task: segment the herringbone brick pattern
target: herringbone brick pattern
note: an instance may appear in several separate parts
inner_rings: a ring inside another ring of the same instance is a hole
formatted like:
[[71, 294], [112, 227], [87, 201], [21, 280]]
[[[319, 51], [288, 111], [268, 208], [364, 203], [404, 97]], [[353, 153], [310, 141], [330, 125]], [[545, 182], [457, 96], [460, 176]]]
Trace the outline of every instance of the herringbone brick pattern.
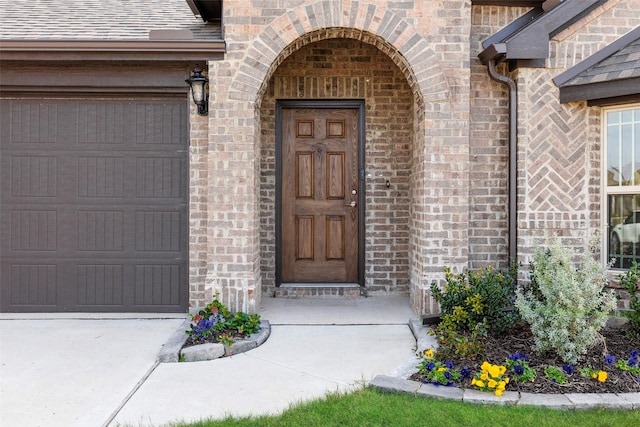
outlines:
[[523, 83], [527, 90], [522, 93], [524, 102], [528, 105], [526, 142], [525, 149], [526, 192], [525, 197], [525, 209], [531, 211], [556, 212], [565, 212], [585, 211], [587, 202], [586, 189], [587, 154], [584, 142], [588, 140], [588, 118], [585, 109], [575, 104], [566, 105], [557, 103], [557, 89], [553, 87], [552, 76], [548, 71], [527, 70], [527, 77], [520, 73], [519, 78], [523, 80], [534, 80], [533, 83]]

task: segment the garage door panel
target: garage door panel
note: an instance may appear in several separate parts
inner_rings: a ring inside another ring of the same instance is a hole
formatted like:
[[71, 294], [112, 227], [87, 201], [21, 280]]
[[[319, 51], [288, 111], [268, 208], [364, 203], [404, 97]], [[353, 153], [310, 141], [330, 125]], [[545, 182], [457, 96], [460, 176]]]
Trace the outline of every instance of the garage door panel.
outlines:
[[3, 311], [154, 311], [166, 312], [186, 310], [188, 291], [188, 206], [187, 99], [169, 99], [163, 100], [149, 99], [141, 101], [109, 99], [2, 100], [1, 180], [0, 233], [2, 299], [0, 306]]
[[136, 197], [141, 198], [172, 199], [179, 199], [184, 196], [185, 180], [187, 176], [187, 165], [185, 159], [179, 156], [169, 157], [162, 157], [156, 156], [152, 157], [144, 156], [140, 156], [136, 158], [136, 166], [134, 170], [136, 171]]
[[76, 269], [77, 284], [76, 289], [76, 301], [77, 305], [82, 307], [93, 306], [122, 306], [125, 302], [124, 292], [125, 290], [125, 265], [116, 263], [104, 264], [98, 264], [94, 263], [86, 264], [78, 263]]
[[16, 263], [9, 266], [7, 278], [10, 288], [7, 296], [11, 305], [16, 306], [36, 307], [45, 308], [55, 308], [57, 304], [58, 280], [58, 265], [44, 262], [42, 263]]
[[10, 184], [12, 197], [57, 197], [58, 156], [36, 155], [23, 154], [25, 155], [14, 155], [9, 157], [11, 172]]

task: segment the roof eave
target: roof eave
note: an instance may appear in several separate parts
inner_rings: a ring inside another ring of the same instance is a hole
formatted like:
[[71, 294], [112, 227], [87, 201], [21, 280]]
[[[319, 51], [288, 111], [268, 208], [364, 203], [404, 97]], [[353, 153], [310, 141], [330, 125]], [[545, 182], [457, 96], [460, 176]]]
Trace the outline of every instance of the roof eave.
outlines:
[[222, 0], [186, 0], [186, 1], [195, 17], [201, 18], [204, 22], [221, 21], [222, 17]]
[[637, 28], [629, 32], [604, 48], [554, 78], [553, 80], [556, 85], [560, 87], [576, 77], [583, 72], [604, 60], [636, 40], [640, 39], [640, 27]]
[[219, 58], [224, 54], [226, 47], [224, 40], [127, 40], [0, 40], [0, 61], [18, 60], [27, 61], [63, 61], [67, 60], [80, 61], [112, 60], [131, 61], [182, 61], [207, 60]]
[[551, 37], [583, 17], [600, 4], [608, 0], [566, 0], [542, 14], [539, 10], [529, 12], [519, 18], [511, 24], [492, 36], [483, 43], [485, 49], [479, 56], [484, 64], [492, 55], [492, 45], [505, 44], [504, 60], [513, 60], [517, 63], [540, 64], [549, 57], [549, 41]]
[[592, 83], [581, 85], [572, 85], [560, 87], [560, 103], [583, 101], [588, 101], [589, 105], [609, 105], [615, 103], [620, 103], [621, 98], [628, 102], [636, 102], [640, 101], [640, 77], [633, 77], [635, 78], [621, 79]]

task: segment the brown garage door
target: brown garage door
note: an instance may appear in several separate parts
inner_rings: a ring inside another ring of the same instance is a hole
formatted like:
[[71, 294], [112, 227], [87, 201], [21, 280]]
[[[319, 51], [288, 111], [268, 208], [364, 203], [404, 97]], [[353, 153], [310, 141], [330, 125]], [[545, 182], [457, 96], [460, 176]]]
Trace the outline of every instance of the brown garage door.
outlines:
[[0, 161], [1, 192], [0, 197], [0, 264], [1, 310], [7, 312], [103, 311], [116, 312], [183, 312], [187, 310], [188, 276], [187, 266], [188, 236], [187, 200], [188, 194], [188, 105], [185, 96], [136, 99], [73, 99], [5, 99], [1, 100]]

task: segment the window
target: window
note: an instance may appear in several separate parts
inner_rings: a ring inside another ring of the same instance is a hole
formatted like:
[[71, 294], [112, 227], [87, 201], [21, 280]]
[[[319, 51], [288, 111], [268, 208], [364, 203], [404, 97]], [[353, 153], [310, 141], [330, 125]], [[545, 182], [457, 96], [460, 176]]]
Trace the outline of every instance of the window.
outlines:
[[608, 250], [609, 259], [615, 259], [613, 268], [629, 268], [634, 260], [640, 262], [640, 105], [624, 109], [604, 110], [604, 133], [606, 176], [606, 215], [608, 227]]

